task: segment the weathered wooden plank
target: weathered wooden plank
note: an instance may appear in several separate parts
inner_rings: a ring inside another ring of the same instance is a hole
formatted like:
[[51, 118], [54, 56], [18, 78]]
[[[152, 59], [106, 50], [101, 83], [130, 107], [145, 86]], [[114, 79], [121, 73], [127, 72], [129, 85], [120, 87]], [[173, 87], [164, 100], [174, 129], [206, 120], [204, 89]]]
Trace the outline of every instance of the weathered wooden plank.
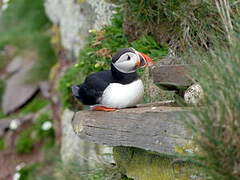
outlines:
[[165, 65], [157, 64], [153, 66], [152, 65], [150, 72], [154, 82], [155, 83], [169, 90], [176, 88], [181, 88], [190, 86], [192, 83], [192, 82], [191, 78], [187, 72], [187, 65], [178, 65], [180, 64], [172, 65]]
[[181, 113], [185, 112], [181, 108], [177, 107], [163, 107], [144, 107], [124, 109], [114, 112], [81, 111], [77, 112], [73, 120], [73, 127], [75, 132], [84, 140], [92, 142], [99, 144], [103, 144], [111, 146], [125, 146], [136, 147], [157, 152], [164, 153], [173, 153], [176, 146], [181, 146], [187, 143], [190, 138], [189, 132], [187, 131], [179, 117]]

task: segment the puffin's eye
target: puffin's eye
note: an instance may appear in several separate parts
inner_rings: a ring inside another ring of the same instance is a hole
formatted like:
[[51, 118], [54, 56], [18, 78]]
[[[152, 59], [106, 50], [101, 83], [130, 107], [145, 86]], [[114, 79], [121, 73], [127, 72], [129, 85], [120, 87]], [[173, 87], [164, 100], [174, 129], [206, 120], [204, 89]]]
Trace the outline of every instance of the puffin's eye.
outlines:
[[127, 60], [129, 61], [131, 58], [128, 54]]

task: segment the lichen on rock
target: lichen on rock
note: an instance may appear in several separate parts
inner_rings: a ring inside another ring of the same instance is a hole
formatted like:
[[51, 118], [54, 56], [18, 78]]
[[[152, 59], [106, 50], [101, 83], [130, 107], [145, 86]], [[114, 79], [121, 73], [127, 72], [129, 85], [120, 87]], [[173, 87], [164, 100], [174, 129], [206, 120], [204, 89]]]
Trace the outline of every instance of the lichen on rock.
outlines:
[[196, 166], [186, 161], [182, 161], [179, 163], [173, 158], [171, 158], [165, 155], [150, 152], [140, 149], [132, 147], [114, 147], [113, 152], [114, 158], [116, 162], [122, 173], [127, 175], [129, 178], [133, 178], [135, 180], [189, 180], [192, 176], [196, 174], [197, 171]]

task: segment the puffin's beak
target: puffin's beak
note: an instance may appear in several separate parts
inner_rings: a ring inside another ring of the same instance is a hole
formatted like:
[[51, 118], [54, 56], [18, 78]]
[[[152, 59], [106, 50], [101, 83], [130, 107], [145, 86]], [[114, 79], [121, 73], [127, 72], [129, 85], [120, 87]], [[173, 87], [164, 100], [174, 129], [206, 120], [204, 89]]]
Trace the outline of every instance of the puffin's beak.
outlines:
[[140, 62], [137, 62], [136, 67], [140, 67], [151, 66], [155, 63], [154, 62], [150, 57], [143, 53], [139, 52], [137, 52], [140, 57]]

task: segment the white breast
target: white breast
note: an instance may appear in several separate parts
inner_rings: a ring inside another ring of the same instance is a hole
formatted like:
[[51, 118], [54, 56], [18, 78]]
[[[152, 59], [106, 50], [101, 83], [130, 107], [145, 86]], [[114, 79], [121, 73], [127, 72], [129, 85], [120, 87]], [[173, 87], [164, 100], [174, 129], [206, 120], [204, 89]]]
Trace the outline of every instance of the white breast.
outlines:
[[141, 80], [137, 80], [129, 84], [124, 85], [117, 83], [112, 83], [104, 90], [103, 95], [100, 101], [101, 105], [108, 107], [117, 108], [121, 108], [132, 107], [139, 103], [142, 99], [144, 94], [144, 88], [143, 84]]

